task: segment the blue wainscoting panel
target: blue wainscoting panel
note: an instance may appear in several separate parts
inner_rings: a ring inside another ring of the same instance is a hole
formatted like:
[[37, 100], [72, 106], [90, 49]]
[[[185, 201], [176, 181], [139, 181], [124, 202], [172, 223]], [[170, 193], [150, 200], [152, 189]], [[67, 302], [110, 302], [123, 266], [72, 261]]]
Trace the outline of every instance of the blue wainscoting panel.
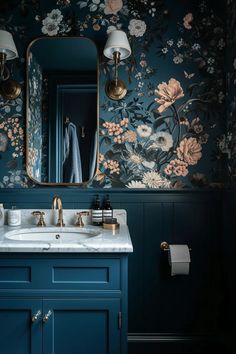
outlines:
[[222, 240], [221, 238], [222, 262], [223, 266], [224, 288], [225, 289], [223, 301], [224, 313], [223, 322], [224, 320], [224, 331], [225, 341], [227, 348], [227, 353], [234, 354], [236, 353], [236, 231], [235, 227], [236, 209], [236, 189], [226, 191], [224, 195], [223, 203], [224, 209], [224, 230]]

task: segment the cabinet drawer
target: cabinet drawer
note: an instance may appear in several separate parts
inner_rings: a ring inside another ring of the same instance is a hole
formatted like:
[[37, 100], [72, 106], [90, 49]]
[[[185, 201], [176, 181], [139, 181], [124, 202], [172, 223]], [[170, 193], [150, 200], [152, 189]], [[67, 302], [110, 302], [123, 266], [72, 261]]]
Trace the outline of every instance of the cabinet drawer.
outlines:
[[50, 279], [48, 279], [50, 288], [63, 289], [100, 290], [120, 290], [120, 259], [95, 259], [93, 258], [89, 259], [85, 259], [79, 259], [55, 260], [51, 263], [50, 268]]
[[66, 290], [119, 290], [121, 286], [121, 278], [120, 274], [121, 262], [120, 258], [72, 258], [24, 259], [0, 259], [0, 289], [46, 289], [53, 290], [57, 289]]
[[27, 261], [19, 260], [8, 260], [4, 259], [6, 260], [0, 260], [0, 289], [5, 288], [28, 288], [32, 286], [32, 266], [31, 262]]

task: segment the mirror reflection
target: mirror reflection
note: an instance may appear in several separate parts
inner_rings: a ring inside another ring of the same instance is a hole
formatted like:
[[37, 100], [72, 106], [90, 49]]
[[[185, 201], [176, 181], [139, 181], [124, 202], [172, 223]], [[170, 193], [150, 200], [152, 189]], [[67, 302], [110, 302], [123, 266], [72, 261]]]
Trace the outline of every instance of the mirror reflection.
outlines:
[[97, 50], [95, 44], [87, 38], [78, 38], [64, 37], [48, 38], [38, 38], [30, 44], [27, 53], [27, 129], [26, 156], [27, 170], [30, 177], [38, 183], [46, 183], [73, 184], [84, 183], [90, 180], [95, 174], [97, 163], [98, 129], [97, 124], [98, 120], [97, 83]]

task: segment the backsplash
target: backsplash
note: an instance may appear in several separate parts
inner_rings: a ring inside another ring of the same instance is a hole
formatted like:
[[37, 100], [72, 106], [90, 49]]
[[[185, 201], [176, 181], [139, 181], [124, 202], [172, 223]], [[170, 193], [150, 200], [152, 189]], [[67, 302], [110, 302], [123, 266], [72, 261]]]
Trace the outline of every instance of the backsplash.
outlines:
[[[176, 188], [206, 186], [215, 182], [222, 183], [225, 177], [227, 152], [224, 147], [226, 122], [225, 111], [225, 31], [222, 13], [225, 7], [215, 4], [212, 10], [210, 6], [211, 1], [195, 1], [189, 2], [165, 0], [148, 1], [94, 0], [74, 1], [70, 0], [46, 1], [31, 0], [26, 3], [22, 1], [9, 1], [0, 6], [1, 28], [11, 32], [16, 42], [20, 58], [10, 65], [13, 75], [20, 82], [24, 93], [25, 57], [26, 49], [32, 39], [43, 35], [50, 36], [86, 36], [93, 39], [99, 47], [100, 58], [100, 162], [98, 174], [89, 187], [102, 188]], [[23, 95], [14, 101], [3, 101], [0, 96], [1, 109], [0, 114], [0, 186], [4, 188], [13, 187], [36, 187], [26, 176], [24, 154], [25, 118], [25, 99]], [[127, 82], [129, 93], [123, 100], [117, 102], [109, 100], [104, 91], [105, 82], [112, 72], [113, 63], [103, 57], [102, 52], [108, 33], [115, 28], [123, 29], [127, 33], [132, 49], [132, 56], [120, 64], [120, 76]]]

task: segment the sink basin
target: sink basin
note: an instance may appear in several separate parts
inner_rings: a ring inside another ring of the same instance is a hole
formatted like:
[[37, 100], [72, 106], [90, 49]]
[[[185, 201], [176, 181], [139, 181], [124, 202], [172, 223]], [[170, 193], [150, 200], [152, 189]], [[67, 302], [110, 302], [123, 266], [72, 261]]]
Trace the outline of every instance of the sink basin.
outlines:
[[80, 228], [82, 229], [74, 228], [56, 228], [50, 227], [52, 228], [46, 227], [48, 228], [43, 228], [19, 229], [10, 231], [5, 234], [5, 239], [16, 241], [38, 242], [55, 243], [74, 243], [86, 240], [92, 237], [98, 236], [100, 233], [100, 231], [94, 230], [87, 228]]

